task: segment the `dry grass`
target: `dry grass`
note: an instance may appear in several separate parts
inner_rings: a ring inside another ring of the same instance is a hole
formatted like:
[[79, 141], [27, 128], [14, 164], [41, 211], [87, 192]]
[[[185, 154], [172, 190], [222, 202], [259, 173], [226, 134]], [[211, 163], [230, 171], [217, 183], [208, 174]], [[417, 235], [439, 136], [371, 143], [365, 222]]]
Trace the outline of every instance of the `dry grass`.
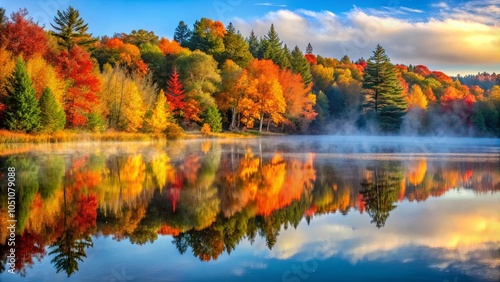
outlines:
[[166, 139], [164, 135], [156, 134], [135, 133], [115, 132], [97, 133], [64, 131], [52, 134], [36, 134], [16, 133], [4, 130], [0, 130], [0, 143], [52, 143], [65, 142], [88, 141], [149, 141]]

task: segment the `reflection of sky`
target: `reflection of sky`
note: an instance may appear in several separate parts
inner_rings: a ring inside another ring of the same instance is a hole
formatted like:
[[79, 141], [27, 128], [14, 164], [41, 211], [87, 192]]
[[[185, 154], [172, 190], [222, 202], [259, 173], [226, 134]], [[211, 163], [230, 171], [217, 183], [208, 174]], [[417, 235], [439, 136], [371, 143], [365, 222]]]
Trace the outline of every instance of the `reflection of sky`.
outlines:
[[371, 223], [369, 215], [352, 212], [345, 216], [337, 213], [313, 218], [309, 226], [303, 220], [296, 230], [292, 228], [281, 231], [275, 246], [270, 250], [266, 247], [264, 238], [257, 238], [252, 246], [246, 239], [242, 241], [230, 255], [222, 254], [216, 262], [201, 262], [190, 253], [180, 255], [169, 236], [161, 237], [153, 243], [140, 246], [130, 244], [127, 239], [117, 243], [109, 237], [94, 238], [94, 248], [87, 250], [87, 259], [79, 265], [79, 271], [69, 279], [62, 273], [56, 274], [48, 256], [28, 270], [25, 279], [5, 273], [1, 275], [2, 281], [188, 281], [196, 280], [215, 281], [241, 279], [251, 281], [258, 279], [265, 281], [296, 281], [297, 275], [285, 272], [305, 264], [316, 269], [306, 277], [312, 281], [330, 280], [339, 281], [372, 280], [378, 276], [383, 281], [393, 280], [418, 281], [473, 281], [494, 280], [499, 276], [500, 259], [498, 253], [500, 242], [500, 216], [497, 209], [500, 198], [500, 194], [477, 195], [470, 191], [454, 190], [439, 198], [431, 198], [424, 202], [401, 202], [388, 218], [385, 227], [378, 229]]

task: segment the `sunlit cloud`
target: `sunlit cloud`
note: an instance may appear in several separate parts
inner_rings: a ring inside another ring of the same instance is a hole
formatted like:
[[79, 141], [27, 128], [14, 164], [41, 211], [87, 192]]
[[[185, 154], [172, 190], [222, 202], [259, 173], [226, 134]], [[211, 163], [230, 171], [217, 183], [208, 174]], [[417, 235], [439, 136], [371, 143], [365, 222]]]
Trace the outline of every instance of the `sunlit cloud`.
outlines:
[[[345, 218], [334, 215], [315, 218], [308, 227], [303, 221], [297, 230], [281, 230], [279, 239], [272, 250], [267, 250], [264, 239], [256, 240], [254, 247], [259, 249], [262, 255], [278, 259], [298, 258], [302, 260], [317, 259], [323, 260], [334, 256], [343, 258], [355, 264], [361, 261], [370, 261], [384, 259], [399, 259], [407, 262], [407, 257], [397, 257], [408, 253], [398, 254], [398, 250], [415, 247], [422, 249], [429, 260], [429, 267], [443, 270], [452, 265], [465, 273], [476, 271], [475, 275], [492, 276], [500, 265], [500, 261], [490, 250], [498, 248], [499, 244], [500, 220], [494, 211], [499, 199], [499, 195], [493, 196], [455, 197], [462, 192], [452, 191], [438, 200], [419, 203], [418, 207], [409, 203], [400, 203], [397, 212], [393, 211], [384, 228], [378, 229], [369, 223], [368, 215], [352, 213]], [[466, 201], [467, 205], [461, 204], [460, 201]], [[468, 269], [473, 265], [476, 270]]]
[[[346, 54], [353, 60], [363, 57], [367, 60], [378, 43], [384, 47], [394, 63], [414, 64], [423, 64], [434, 70], [442, 70], [454, 76], [460, 70], [467, 73], [482, 71], [500, 71], [500, 53], [497, 48], [500, 44], [500, 29], [499, 22], [500, 6], [492, 1], [471, 1], [458, 8], [451, 8], [444, 2], [436, 4], [437, 9], [434, 14], [424, 15], [421, 10], [404, 7], [383, 7], [379, 9], [362, 9], [355, 7], [346, 13], [338, 15], [328, 11], [293, 10], [281, 9], [270, 12], [260, 18], [248, 20], [237, 18], [232, 21], [243, 34], [249, 34], [253, 29], [257, 36], [264, 36], [273, 22], [282, 40], [290, 47], [298, 45], [303, 51], [309, 41], [314, 48], [314, 53], [329, 57], [340, 58]], [[418, 14], [418, 20], [403, 15], [409, 13]]]

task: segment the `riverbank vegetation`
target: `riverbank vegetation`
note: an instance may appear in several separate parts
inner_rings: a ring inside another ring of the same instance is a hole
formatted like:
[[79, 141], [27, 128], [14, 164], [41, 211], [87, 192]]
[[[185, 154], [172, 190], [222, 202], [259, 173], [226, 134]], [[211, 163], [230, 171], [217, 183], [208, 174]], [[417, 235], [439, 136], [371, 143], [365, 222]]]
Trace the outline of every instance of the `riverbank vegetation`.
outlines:
[[52, 142], [82, 140], [118, 140], [168, 138], [181, 138], [185, 131], [196, 131], [205, 136], [219, 136], [221, 132], [233, 131], [238, 136], [248, 136], [247, 130], [285, 134], [350, 134], [354, 133], [419, 135], [500, 136], [500, 75], [484, 73], [475, 75], [451, 77], [439, 71], [431, 71], [426, 66], [393, 64], [382, 46], [378, 45], [369, 59], [344, 57], [340, 59], [323, 57], [314, 53], [313, 46], [308, 43], [304, 53], [298, 46], [292, 47], [282, 43], [273, 25], [266, 34], [259, 38], [254, 32], [245, 37], [231, 24], [225, 26], [220, 21], [204, 18], [195, 22], [192, 28], [182, 21], [175, 29], [174, 39], [160, 38], [152, 31], [140, 30], [96, 38], [87, 32], [89, 26], [74, 8], [70, 7], [56, 14], [51, 28], [45, 30], [33, 21], [25, 9], [6, 17], [4, 9], [0, 9], [0, 124], [3, 130], [0, 135], [0, 142]]

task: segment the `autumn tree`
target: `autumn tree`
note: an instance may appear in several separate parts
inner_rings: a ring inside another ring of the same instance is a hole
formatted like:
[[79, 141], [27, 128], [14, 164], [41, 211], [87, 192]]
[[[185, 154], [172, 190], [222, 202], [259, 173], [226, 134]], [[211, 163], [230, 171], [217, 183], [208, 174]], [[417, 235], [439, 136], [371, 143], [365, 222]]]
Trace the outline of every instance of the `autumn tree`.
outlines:
[[55, 68], [40, 55], [36, 55], [30, 59], [26, 63], [26, 67], [32, 81], [38, 98], [39, 100], [45, 88], [50, 88], [53, 95], [58, 103], [62, 102], [65, 91], [65, 82], [58, 74]]
[[231, 117], [230, 130], [237, 128], [237, 122], [238, 106], [241, 100], [244, 96], [249, 83], [247, 70], [243, 69], [231, 60], [227, 60], [223, 65], [221, 71], [221, 75], [222, 79], [221, 84], [221, 88], [215, 97], [217, 104], [222, 112], [230, 111]]
[[59, 38], [59, 45], [67, 50], [68, 54], [73, 46], [77, 45], [83, 47], [88, 47], [96, 42], [97, 40], [92, 38], [92, 34], [87, 33], [88, 26], [80, 16], [79, 11], [70, 6], [67, 10], [63, 11], [57, 11], [57, 16], [54, 17], [54, 24], [51, 25], [55, 31], [54, 35]]
[[148, 120], [149, 126], [153, 132], [157, 134], [163, 132], [166, 128], [168, 124], [168, 121], [170, 113], [169, 109], [169, 105], [165, 96], [165, 94], [162, 89], [159, 94], [156, 102], [152, 111], [151, 118]]
[[299, 126], [300, 129], [303, 133], [310, 123], [315, 118], [317, 114], [314, 110], [314, 108], [316, 101], [316, 96], [311, 93], [311, 85], [304, 85], [302, 78], [300, 74], [294, 74], [289, 70], [281, 70], [278, 77], [278, 80], [281, 86], [286, 105], [285, 117], [292, 122], [296, 122]]
[[379, 44], [373, 54], [367, 62], [363, 82], [363, 88], [367, 89], [366, 98], [365, 109], [369, 111], [373, 111], [379, 122], [382, 130], [392, 132], [398, 131], [402, 122], [402, 118], [405, 114], [407, 108], [407, 104], [402, 94], [402, 89], [396, 76], [395, 68], [391, 63], [383, 48]]
[[5, 47], [0, 47], [0, 120], [2, 117], [2, 115], [6, 107], [6, 99], [8, 96], [7, 92], [9, 80], [14, 69], [16, 64], [16, 62], [11, 52], [5, 49]]
[[177, 42], [183, 47], [187, 47], [189, 42], [192, 35], [192, 33], [188, 26], [183, 22], [185, 21], [180, 21], [177, 27], [176, 27], [173, 39]]
[[311, 68], [311, 72], [315, 91], [325, 91], [332, 86], [334, 78], [334, 68], [332, 67], [326, 67], [321, 64], [316, 64], [318, 65], [313, 65]]
[[31, 132], [37, 131], [40, 126], [40, 110], [36, 96], [36, 92], [28, 75], [23, 58], [18, 56], [13, 74], [9, 80], [9, 84], [7, 90], [7, 98], [6, 103], [7, 107], [5, 111], [5, 118], [3, 122], [7, 129], [12, 131]]
[[256, 59], [249, 65], [248, 72], [250, 83], [245, 95], [240, 104], [240, 108], [245, 111], [243, 115], [247, 120], [247, 124], [252, 123], [253, 118], [257, 117], [259, 121], [259, 131], [262, 132], [262, 128], [265, 116], [271, 120], [276, 124], [278, 124], [283, 121], [283, 115], [286, 109], [286, 104], [281, 86], [278, 80], [279, 67], [270, 60], [258, 60]]
[[56, 63], [58, 72], [66, 81], [66, 94], [63, 99], [68, 126], [72, 127], [85, 126], [87, 119], [86, 115], [91, 112], [92, 108], [99, 104], [98, 95], [97, 95], [100, 90], [100, 82], [98, 77], [94, 72], [92, 61], [89, 54], [75, 44], [69, 53], [65, 50], [61, 51], [56, 59]]
[[26, 9], [22, 9], [17, 12], [12, 14], [10, 20], [5, 23], [5, 35], [2, 31], [2, 36], [5, 36], [6, 45], [6, 49], [12, 52], [14, 56], [22, 55], [24, 59], [28, 60], [36, 54], [44, 55], [46, 53], [47, 45], [47, 39], [44, 30], [35, 23], [32, 18], [28, 18], [28, 13]]
[[50, 88], [45, 88], [42, 93], [39, 103], [41, 111], [40, 117], [41, 119], [41, 126], [43, 131], [52, 133], [63, 129], [66, 123], [66, 117], [63, 109], [59, 103], [56, 100]]
[[422, 109], [426, 109], [428, 103], [427, 99], [422, 90], [417, 84], [414, 84], [411, 89], [411, 93], [409, 93], [408, 100], [408, 106], [411, 108], [417, 107]]
[[142, 125], [144, 116], [146, 112], [146, 107], [138, 86], [136, 82], [132, 78], [128, 76], [125, 70], [119, 67], [113, 68], [107, 64], [103, 72], [102, 81], [103, 88], [100, 94], [100, 98], [106, 106], [106, 115], [109, 127], [119, 130], [134, 132], [138, 130]]
[[158, 46], [165, 56], [171, 55], [176, 56], [180, 54], [182, 52], [186, 50], [186, 49], [181, 46], [177, 41], [173, 40], [171, 41], [163, 37], [160, 40], [160, 41]]
[[166, 97], [171, 106], [171, 110], [175, 118], [180, 119], [183, 115], [183, 111], [185, 107], [185, 97], [182, 84], [179, 78], [179, 75], [175, 66], [174, 69], [167, 83], [166, 93]]

